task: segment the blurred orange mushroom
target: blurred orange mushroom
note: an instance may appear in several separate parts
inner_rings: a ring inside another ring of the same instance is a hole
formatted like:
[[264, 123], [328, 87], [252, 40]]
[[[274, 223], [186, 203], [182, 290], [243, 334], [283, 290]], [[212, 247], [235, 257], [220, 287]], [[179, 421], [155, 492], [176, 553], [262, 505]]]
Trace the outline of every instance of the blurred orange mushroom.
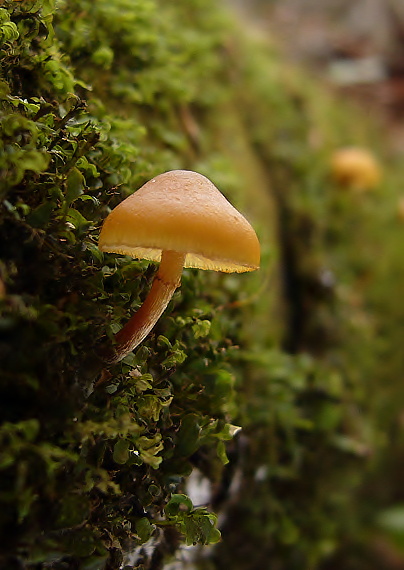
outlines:
[[373, 154], [366, 149], [358, 147], [346, 147], [335, 151], [331, 158], [331, 174], [334, 180], [340, 185], [349, 189], [364, 191], [375, 188], [380, 183], [382, 176], [382, 170], [379, 162]]

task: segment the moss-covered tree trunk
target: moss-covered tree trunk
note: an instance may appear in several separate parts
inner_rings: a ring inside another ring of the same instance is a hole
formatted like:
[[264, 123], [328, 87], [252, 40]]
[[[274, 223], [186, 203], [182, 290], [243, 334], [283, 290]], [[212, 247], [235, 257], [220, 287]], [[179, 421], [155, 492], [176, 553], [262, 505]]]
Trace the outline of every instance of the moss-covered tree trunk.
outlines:
[[[214, 548], [189, 551], [203, 565], [209, 551], [209, 567], [254, 568], [313, 569], [337, 547], [352, 506], [352, 494], [370, 444], [365, 415], [358, 408], [366, 395], [360, 370], [368, 370], [368, 348], [353, 375], [346, 339], [352, 332], [350, 317], [361, 311], [331, 277], [339, 269], [349, 286], [367, 271], [366, 263], [356, 268], [355, 257], [341, 258], [344, 229], [334, 220], [337, 211], [354, 225], [348, 196], [340, 197], [327, 176], [326, 155], [351, 132], [353, 141], [361, 136], [331, 99], [304, 76], [286, 68], [269, 46], [252, 38], [212, 0], [181, 0], [172, 4], [156, 0], [3, 1], [0, 10], [0, 311], [0, 568], [77, 569], [162, 568], [187, 545], [218, 544]], [[96, 248], [100, 225], [110, 209], [155, 174], [176, 168], [194, 169], [206, 175], [254, 222], [263, 244], [262, 269], [257, 275], [235, 276], [185, 270], [181, 286], [154, 331], [134, 353], [100, 373], [96, 356], [98, 344], [112, 337], [144, 299], [156, 268], [152, 264], [101, 252]], [[211, 487], [210, 497], [198, 505], [194, 482], [199, 477]], [[373, 334], [369, 325], [349, 344], [358, 348], [367, 334]], [[222, 542], [217, 525], [217, 513], [221, 516]], [[330, 112], [336, 128], [328, 130]]]

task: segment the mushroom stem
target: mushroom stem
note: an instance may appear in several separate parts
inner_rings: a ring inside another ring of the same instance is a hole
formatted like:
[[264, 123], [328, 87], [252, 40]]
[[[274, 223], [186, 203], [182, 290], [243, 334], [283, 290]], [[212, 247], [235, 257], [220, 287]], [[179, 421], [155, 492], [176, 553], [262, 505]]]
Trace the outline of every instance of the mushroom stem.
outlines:
[[159, 318], [166, 308], [173, 294], [181, 281], [181, 275], [185, 259], [185, 254], [167, 250], [162, 252], [161, 262], [151, 288], [143, 304], [124, 326], [115, 336], [116, 343], [113, 348], [113, 353], [110, 359], [111, 363], [117, 362], [121, 360], [138, 346], [149, 333], [156, 323]]

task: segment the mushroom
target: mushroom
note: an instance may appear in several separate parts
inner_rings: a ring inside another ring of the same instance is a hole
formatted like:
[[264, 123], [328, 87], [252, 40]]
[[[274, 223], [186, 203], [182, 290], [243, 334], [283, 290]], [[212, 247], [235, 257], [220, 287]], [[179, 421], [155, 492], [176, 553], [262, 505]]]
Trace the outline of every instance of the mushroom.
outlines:
[[116, 335], [113, 354], [108, 357], [109, 362], [118, 362], [140, 344], [149, 333], [167, 306], [175, 290], [180, 286], [182, 267], [209, 269], [224, 272], [246, 272], [258, 269], [260, 261], [260, 245], [255, 232], [249, 223], [226, 199], [210, 180], [198, 173], [184, 170], [173, 170], [159, 175], [146, 183], [137, 191], [121, 202], [108, 216], [103, 225], [99, 239], [99, 250], [160, 262], [159, 268], [147, 297], [139, 309]]
[[358, 147], [347, 147], [336, 150], [331, 157], [331, 173], [335, 181], [343, 187], [349, 188], [353, 190], [364, 191], [375, 188], [380, 182], [382, 175], [380, 164], [374, 155], [366, 149]]

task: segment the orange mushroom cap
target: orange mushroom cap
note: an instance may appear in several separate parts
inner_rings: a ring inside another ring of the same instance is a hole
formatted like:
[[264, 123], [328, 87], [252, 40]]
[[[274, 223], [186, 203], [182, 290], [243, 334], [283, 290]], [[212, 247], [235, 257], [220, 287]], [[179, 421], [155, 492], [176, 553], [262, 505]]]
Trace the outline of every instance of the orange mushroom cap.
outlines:
[[102, 251], [118, 253], [136, 258], [160, 261], [162, 250], [170, 250], [185, 254], [184, 267], [211, 269], [224, 272], [244, 272], [258, 269], [260, 262], [260, 246], [255, 231], [246, 219], [232, 206], [211, 181], [201, 174], [184, 170], [174, 170], [159, 175], [143, 185], [140, 189], [120, 203], [109, 215], [103, 225], [99, 240], [99, 247]]
[[331, 158], [331, 169], [332, 175], [337, 182], [345, 186], [360, 190], [372, 189], [380, 183], [382, 176], [381, 166], [376, 158], [371, 152], [366, 149], [357, 147], [346, 147], [335, 151]]

